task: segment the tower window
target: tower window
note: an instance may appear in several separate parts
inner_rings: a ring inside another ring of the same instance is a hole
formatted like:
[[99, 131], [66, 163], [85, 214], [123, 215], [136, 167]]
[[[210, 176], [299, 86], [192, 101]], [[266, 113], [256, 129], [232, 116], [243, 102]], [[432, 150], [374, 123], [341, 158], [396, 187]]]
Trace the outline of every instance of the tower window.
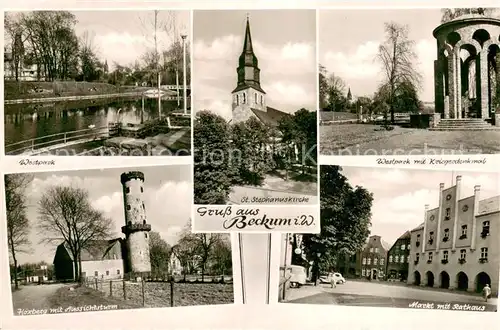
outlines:
[[449, 220], [450, 218], [451, 209], [450, 208], [446, 208], [446, 211], [445, 220]]
[[109, 276], [109, 270], [106, 271], [106, 276]]
[[146, 232], [145, 234], [145, 238], [148, 238], [148, 234]]
[[140, 188], [141, 193], [143, 193], [143, 190], [144, 192], [142, 185]]
[[143, 224], [146, 224], [146, 220], [143, 220]]
[[259, 103], [258, 102], [258, 98], [257, 93], [254, 93], [255, 100], [255, 104]]
[[126, 187], [126, 194], [130, 193], [130, 187]]
[[130, 221], [128, 221], [128, 225], [132, 225], [132, 222]]
[[117, 269], [117, 275], [120, 275], [120, 271], [121, 270]]
[[246, 104], [246, 93], [245, 92], [242, 94], [243, 98], [242, 104]]
[[127, 210], [131, 210], [131, 205], [129, 204], [127, 204]]
[[261, 94], [260, 99], [260, 104], [263, 105], [263, 97]]
[[239, 96], [240, 95], [236, 94], [236, 105], [239, 105]]

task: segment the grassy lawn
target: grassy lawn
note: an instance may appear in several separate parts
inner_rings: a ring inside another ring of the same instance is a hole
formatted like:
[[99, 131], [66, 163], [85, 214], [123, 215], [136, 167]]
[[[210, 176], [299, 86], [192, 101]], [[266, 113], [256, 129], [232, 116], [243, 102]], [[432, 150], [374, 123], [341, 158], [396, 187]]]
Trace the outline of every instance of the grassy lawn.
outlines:
[[143, 306], [139, 302], [133, 301], [124, 301], [120, 299], [107, 296], [104, 292], [97, 291], [88, 287], [80, 286], [75, 286], [73, 290], [70, 290], [70, 287], [65, 287], [58, 289], [54, 295], [48, 299], [50, 304], [49, 308], [55, 311], [64, 312], [77, 311], [72, 308], [84, 307], [87, 306], [99, 305], [108, 306], [109, 310], [118, 309], [124, 309], [139, 308]]
[[[210, 305], [221, 304], [229, 304], [234, 303], [233, 284], [197, 283], [174, 283], [174, 292], [173, 296], [174, 306]], [[170, 307], [171, 296], [170, 293], [171, 288], [169, 282], [145, 282], [144, 293], [144, 298], [145, 307]], [[112, 288], [110, 292], [110, 282], [99, 283], [98, 287], [101, 295], [106, 298], [123, 301], [123, 281], [113, 281], [111, 284]], [[142, 306], [142, 284], [138, 283], [126, 282], [126, 302], [136, 306]], [[111, 291], [112, 297], [109, 296]]]
[[357, 155], [440, 155], [447, 154], [464, 155], [500, 153], [500, 131], [431, 131], [424, 129], [401, 128], [396, 125], [393, 131], [378, 130], [380, 125], [362, 124], [347, 124], [343, 125], [332, 125], [320, 126], [320, 155], [342, 155], [346, 156]]

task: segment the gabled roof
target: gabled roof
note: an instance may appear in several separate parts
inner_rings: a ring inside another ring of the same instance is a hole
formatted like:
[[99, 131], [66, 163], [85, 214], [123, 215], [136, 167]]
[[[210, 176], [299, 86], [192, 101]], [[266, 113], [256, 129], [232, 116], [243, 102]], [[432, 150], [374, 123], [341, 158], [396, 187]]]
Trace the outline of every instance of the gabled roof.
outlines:
[[406, 231], [405, 233], [400, 236], [397, 240], [402, 239], [406, 239], [411, 237], [411, 235], [410, 231]]
[[[91, 247], [81, 250], [81, 261], [93, 261], [115, 259], [122, 259], [121, 248], [122, 238], [117, 238], [112, 240], [98, 240], [92, 241]], [[64, 242], [59, 245], [66, 249], [71, 260], [73, 260], [73, 256], [67, 242]]]
[[251, 111], [256, 115], [258, 119], [266, 125], [276, 127], [281, 119], [287, 116], [290, 116], [290, 114], [270, 107], [267, 107], [267, 111], [265, 112], [251, 107]]
[[423, 229], [424, 228], [424, 224], [423, 221], [420, 225], [411, 230], [411, 232], [412, 232]]
[[383, 248], [387, 251], [390, 249], [390, 245], [385, 241], [382, 239], [380, 239], [380, 242]]

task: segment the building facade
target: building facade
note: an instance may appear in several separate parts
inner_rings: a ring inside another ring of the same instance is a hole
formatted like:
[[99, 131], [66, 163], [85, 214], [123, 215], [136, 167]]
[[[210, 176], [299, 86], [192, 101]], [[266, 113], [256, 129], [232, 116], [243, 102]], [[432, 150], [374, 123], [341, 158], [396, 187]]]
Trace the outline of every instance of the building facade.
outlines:
[[257, 57], [254, 52], [251, 35], [249, 18], [247, 18], [244, 41], [243, 45], [243, 49], [238, 61], [238, 66], [236, 70], [237, 74], [237, 86], [232, 92], [232, 123], [244, 122], [252, 117], [257, 119], [264, 124], [270, 126], [277, 126], [280, 119], [289, 114], [267, 106], [266, 101], [266, 93], [261, 86], [260, 81], [260, 70]]
[[389, 250], [387, 254], [387, 266], [386, 273], [388, 281], [401, 281], [406, 282], [408, 277], [408, 270], [410, 254], [411, 244], [411, 234], [409, 230], [399, 237]]
[[367, 240], [365, 244], [361, 250], [341, 260], [337, 263], [337, 271], [341, 273], [344, 277], [351, 278], [367, 278], [371, 280], [383, 280], [385, 275], [387, 253], [389, 246], [379, 235], [372, 235]]
[[408, 283], [417, 285], [475, 292], [481, 292], [485, 285], [489, 284], [494, 295], [498, 294], [499, 256], [499, 247], [498, 240], [500, 233], [500, 196], [481, 200], [480, 193], [480, 186], [474, 186], [474, 195], [461, 198], [461, 176], [457, 176], [455, 185], [445, 189], [443, 183], [440, 184], [438, 206], [431, 209], [426, 204], [424, 215], [424, 222], [411, 231], [411, 248]]

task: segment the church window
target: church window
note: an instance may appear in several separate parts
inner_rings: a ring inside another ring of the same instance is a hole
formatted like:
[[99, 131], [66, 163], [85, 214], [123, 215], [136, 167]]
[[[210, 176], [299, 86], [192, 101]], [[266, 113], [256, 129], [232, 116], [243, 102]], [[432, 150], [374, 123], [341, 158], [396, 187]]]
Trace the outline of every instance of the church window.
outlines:
[[263, 105], [263, 95], [261, 95], [260, 98], [260, 104]]
[[236, 105], [239, 105], [239, 96], [240, 95], [236, 94]]
[[258, 98], [257, 93], [254, 93], [255, 100], [255, 104], [258, 104]]
[[243, 98], [242, 104], [246, 104], [246, 93], [245, 92], [242, 94]]

